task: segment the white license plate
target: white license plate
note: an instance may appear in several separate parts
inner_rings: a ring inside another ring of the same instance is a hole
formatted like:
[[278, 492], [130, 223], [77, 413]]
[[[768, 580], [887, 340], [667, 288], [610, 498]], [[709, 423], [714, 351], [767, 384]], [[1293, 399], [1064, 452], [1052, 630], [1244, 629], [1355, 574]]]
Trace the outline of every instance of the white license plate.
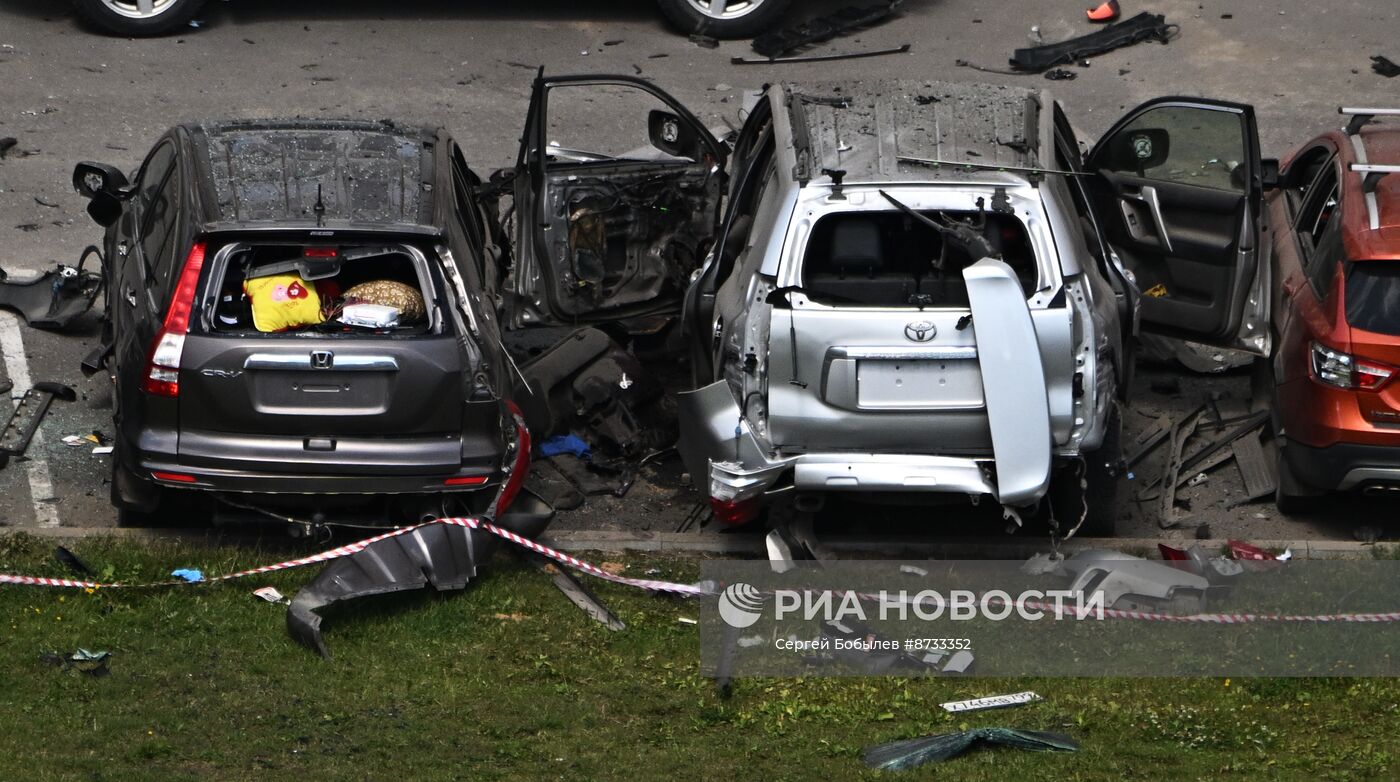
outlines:
[[910, 359], [860, 360], [857, 367], [858, 403], [861, 408], [876, 409], [955, 409], [982, 408], [984, 404], [980, 367], [974, 358], [955, 358], [951, 359]]

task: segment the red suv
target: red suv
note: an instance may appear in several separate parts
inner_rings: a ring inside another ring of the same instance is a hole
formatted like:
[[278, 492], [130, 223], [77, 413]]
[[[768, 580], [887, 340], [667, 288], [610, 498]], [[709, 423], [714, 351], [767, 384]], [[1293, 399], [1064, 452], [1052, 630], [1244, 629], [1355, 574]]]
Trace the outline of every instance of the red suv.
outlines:
[[1279, 443], [1277, 505], [1284, 514], [1301, 511], [1324, 492], [1357, 490], [1400, 494], [1400, 324], [1400, 109], [1341, 109], [1350, 118], [1346, 128], [1317, 136], [1291, 155], [1266, 203], [1272, 238], [1272, 293], [1274, 421]]

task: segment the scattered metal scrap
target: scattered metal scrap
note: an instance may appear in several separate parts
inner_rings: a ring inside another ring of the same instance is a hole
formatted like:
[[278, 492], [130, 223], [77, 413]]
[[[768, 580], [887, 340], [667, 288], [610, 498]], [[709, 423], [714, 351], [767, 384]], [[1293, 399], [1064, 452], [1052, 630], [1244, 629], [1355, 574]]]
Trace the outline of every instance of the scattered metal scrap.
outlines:
[[752, 58], [737, 56], [731, 58], [731, 64], [740, 65], [753, 65], [824, 62], [865, 58], [909, 52], [912, 48], [910, 44], [904, 44], [900, 46], [861, 51], [765, 58]]
[[0, 268], [0, 307], [12, 310], [23, 316], [28, 325], [36, 328], [60, 330], [66, 327], [77, 317], [90, 309], [103, 285], [102, 277], [99, 273], [83, 270], [84, 263], [90, 254], [101, 255], [96, 247], [87, 247], [75, 267], [62, 264], [36, 277], [17, 281]]
[[1107, 25], [1088, 34], [1056, 43], [1016, 49], [1009, 61], [1015, 72], [1038, 73], [1058, 65], [1068, 64], [1147, 40], [1156, 40], [1164, 44], [1176, 35], [1179, 29], [1178, 25], [1167, 23], [1163, 15], [1143, 12], [1131, 18]]
[[1371, 56], [1373, 72], [1384, 77], [1393, 78], [1400, 75], [1400, 65], [1386, 57], [1381, 55]]
[[[1201, 476], [1233, 459], [1238, 467], [1244, 482], [1244, 494], [1230, 503], [1231, 507], [1270, 496], [1275, 491], [1275, 477], [1261, 445], [1261, 437], [1270, 417], [1267, 411], [1238, 411], [1230, 409], [1229, 400], [1218, 400], [1213, 403], [1202, 405], [1175, 422], [1162, 418], [1124, 459], [1129, 471], [1149, 453], [1166, 441], [1171, 445], [1161, 475], [1147, 481], [1136, 497], [1139, 502], [1157, 499], [1159, 504], [1158, 522], [1163, 529], [1178, 526], [1183, 519], [1178, 510], [1177, 490], [1184, 484], [1196, 485], [1204, 480]], [[1188, 448], [1196, 439], [1222, 430], [1194, 449]]]
[[613, 631], [621, 631], [626, 629], [625, 623], [610, 610], [590, 589], [569, 571], [555, 567], [542, 557], [537, 555], [527, 555], [527, 561], [539, 571], [551, 574], [553, 584], [573, 603], [582, 610], [591, 618]]
[[1067, 735], [1061, 733], [996, 727], [984, 727], [976, 729], [892, 742], [867, 748], [862, 755], [867, 766], [878, 769], [893, 771], [910, 769], [926, 763], [947, 760], [958, 756], [979, 745], [1012, 747], [1032, 751], [1077, 751], [1080, 745]]
[[15, 410], [0, 437], [0, 467], [11, 457], [23, 455], [42, 420], [55, 397], [64, 401], [76, 401], [76, 392], [70, 387], [57, 382], [44, 381], [37, 383], [16, 402]]
[[752, 43], [753, 50], [760, 55], [771, 60], [788, 54], [802, 47], [826, 41], [884, 21], [895, 14], [902, 0], [892, 0], [888, 2], [841, 8], [828, 15], [807, 20], [792, 26], [767, 32], [756, 37]]
[[[521, 372], [530, 390], [519, 398], [529, 427], [544, 442], [555, 442], [552, 438], [577, 434], [591, 449], [588, 455], [574, 455], [573, 450], [551, 455], [550, 464], [584, 494], [626, 494], [643, 465], [671, 451], [676, 438], [676, 422], [660, 383], [644, 368], [638, 359], [597, 328], [583, 328], [573, 332], [522, 366]], [[600, 469], [618, 476], [617, 480], [604, 480], [594, 472]]]

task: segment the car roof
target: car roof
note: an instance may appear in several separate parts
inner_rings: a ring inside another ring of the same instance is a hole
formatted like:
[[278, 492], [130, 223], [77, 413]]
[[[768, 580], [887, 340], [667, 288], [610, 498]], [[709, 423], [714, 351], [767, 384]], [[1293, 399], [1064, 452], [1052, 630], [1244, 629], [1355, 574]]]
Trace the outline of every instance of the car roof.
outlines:
[[227, 227], [267, 224], [347, 226], [427, 225], [432, 222], [433, 149], [439, 132], [434, 128], [404, 126], [388, 121], [289, 119], [205, 121], [184, 126], [190, 135], [206, 203], [206, 221]]
[[[811, 162], [809, 178], [821, 177], [823, 170], [845, 170], [845, 182], [952, 180], [956, 181], [1000, 179], [1024, 181], [1026, 173], [1003, 172], [989, 177], [988, 166], [1045, 167], [1040, 150], [1052, 148], [1049, 134], [1051, 97], [1043, 90], [985, 84], [911, 80], [845, 80], [781, 84], [780, 100], [786, 108], [800, 167], [805, 147]], [[976, 164], [976, 170], [911, 162], [910, 158]]]
[[1372, 206], [1363, 190], [1364, 175], [1349, 170], [1350, 163], [1358, 163], [1400, 165], [1400, 122], [1390, 121], [1365, 125], [1353, 137], [1338, 131], [1334, 134], [1342, 167], [1342, 226], [1345, 255], [1349, 260], [1400, 259], [1400, 173], [1380, 177], [1373, 194], [1376, 227], [1372, 227]]

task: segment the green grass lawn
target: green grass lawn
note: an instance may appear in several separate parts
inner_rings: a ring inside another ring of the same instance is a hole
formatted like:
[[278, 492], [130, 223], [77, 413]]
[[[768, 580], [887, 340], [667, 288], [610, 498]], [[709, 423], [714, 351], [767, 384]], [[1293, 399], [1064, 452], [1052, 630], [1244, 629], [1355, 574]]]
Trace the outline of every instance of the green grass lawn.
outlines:
[[[286, 636], [283, 607], [256, 600], [250, 590], [270, 583], [289, 595], [315, 574], [315, 568], [225, 584], [154, 591], [0, 588], [0, 780], [450, 779], [677, 780], [833, 780], [881, 778], [987, 780], [1395, 779], [1400, 773], [1400, 684], [1389, 680], [1351, 679], [784, 679], [740, 680], [727, 701], [698, 672], [698, 628], [675, 620], [696, 615], [698, 607], [592, 581], [629, 628], [614, 634], [589, 620], [555, 591], [546, 576], [500, 555], [482, 577], [463, 592], [440, 595], [431, 591], [367, 601], [329, 613], [325, 627], [335, 661], [325, 662]], [[992, 750], [898, 774], [870, 771], [859, 761], [862, 746], [985, 724], [1067, 732], [1084, 745], [1075, 755]], [[208, 575], [282, 559], [284, 551], [89, 540], [71, 547], [91, 565], [126, 580], [163, 577], [173, 567], [202, 567]], [[0, 572], [67, 575], [51, 558], [52, 543], [0, 536]], [[1037, 690], [1046, 701], [1003, 711], [946, 716], [938, 702], [1025, 690]], [[111, 650], [110, 676], [98, 678], [41, 662], [42, 653], [79, 648]], [[626, 558], [628, 575], [658, 566], [669, 579], [695, 577], [695, 560]]]

